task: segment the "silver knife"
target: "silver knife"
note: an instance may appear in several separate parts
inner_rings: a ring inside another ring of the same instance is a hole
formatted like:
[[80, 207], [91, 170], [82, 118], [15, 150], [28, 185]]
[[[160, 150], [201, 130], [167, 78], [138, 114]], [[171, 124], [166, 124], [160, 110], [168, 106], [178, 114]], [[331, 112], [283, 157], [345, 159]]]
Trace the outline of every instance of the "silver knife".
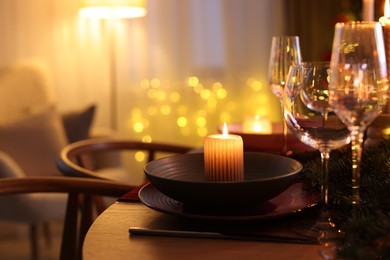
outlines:
[[232, 233], [220, 232], [201, 231], [183, 230], [154, 229], [139, 227], [130, 227], [129, 230], [130, 235], [141, 235], [158, 236], [179, 237], [202, 238], [221, 239], [244, 240], [252, 240], [268, 242], [294, 243], [314, 244], [318, 244], [317, 239], [308, 238], [304, 237], [295, 237], [276, 235], [268, 234], [250, 233], [230, 232]]

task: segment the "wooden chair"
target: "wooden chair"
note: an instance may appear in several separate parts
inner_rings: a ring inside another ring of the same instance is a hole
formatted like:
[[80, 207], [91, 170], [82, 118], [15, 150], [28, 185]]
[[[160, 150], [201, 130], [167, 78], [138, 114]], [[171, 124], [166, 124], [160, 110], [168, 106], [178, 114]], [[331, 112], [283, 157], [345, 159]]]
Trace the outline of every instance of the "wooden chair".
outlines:
[[129, 140], [118, 140], [110, 138], [92, 138], [90, 139], [84, 140], [72, 143], [63, 148], [57, 161], [57, 167], [65, 176], [80, 177], [85, 177], [110, 180], [114, 180], [108, 175], [103, 175], [96, 172], [100, 166], [98, 161], [96, 161], [96, 156], [102, 153], [112, 151], [143, 151], [148, 154], [146, 162], [149, 162], [156, 159], [157, 154], [172, 154], [185, 153], [194, 148], [191, 147], [161, 143], [147, 143]]
[[[101, 171], [102, 165], [100, 161], [104, 155], [108, 152], [142, 151], [148, 154], [145, 162], [150, 162], [158, 157], [181, 153], [185, 153], [194, 148], [190, 147], [163, 143], [147, 143], [129, 140], [119, 140], [111, 138], [92, 138], [90, 139], [84, 140], [72, 143], [63, 148], [57, 161], [57, 167], [65, 176], [91, 178], [109, 180], [122, 183], [123, 184], [128, 183], [127, 177], [119, 176], [116, 174], [121, 166], [115, 159], [119, 156], [115, 154], [114, 162], [119, 165], [109, 167], [108, 170]], [[101, 199], [95, 197], [95, 205], [99, 214], [106, 208]], [[127, 171], [123, 171], [122, 175], [126, 175]], [[134, 186], [128, 185], [130, 190]]]
[[[65, 177], [60, 176], [58, 177], [35, 177], [13, 178], [0, 178], [0, 195], [21, 194], [20, 196], [29, 196], [29, 193], [64, 193], [68, 194], [67, 204], [62, 239], [60, 258], [66, 260], [81, 259], [81, 248], [84, 238], [89, 227], [92, 223], [92, 219], [90, 213], [91, 202], [90, 198], [95, 195], [104, 196], [108, 196], [118, 198], [129, 191], [128, 185], [117, 183], [110, 181], [87, 178]], [[84, 199], [80, 200], [81, 195]]]

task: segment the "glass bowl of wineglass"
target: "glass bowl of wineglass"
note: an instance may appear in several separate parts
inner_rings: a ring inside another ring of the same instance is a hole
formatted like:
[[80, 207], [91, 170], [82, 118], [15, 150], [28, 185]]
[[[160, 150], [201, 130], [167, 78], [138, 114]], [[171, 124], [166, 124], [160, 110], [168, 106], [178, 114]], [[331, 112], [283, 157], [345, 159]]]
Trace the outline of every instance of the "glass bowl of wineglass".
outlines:
[[329, 171], [328, 166], [331, 151], [338, 148], [342, 147], [350, 142], [349, 131], [345, 125], [334, 112], [329, 103], [330, 62], [304, 62], [298, 65], [291, 66], [289, 72], [285, 88], [283, 101], [284, 109], [284, 116], [288, 129], [302, 142], [319, 151], [321, 155], [322, 170], [321, 183], [321, 190], [320, 213], [313, 223], [305, 227], [300, 233], [319, 239], [319, 242], [326, 243], [338, 237], [338, 231], [332, 222], [329, 209], [328, 188]]
[[[272, 39], [270, 55], [269, 62], [269, 83], [274, 94], [278, 97], [281, 104], [282, 115], [283, 113], [283, 91], [285, 86], [287, 74], [291, 65], [300, 64], [302, 59], [301, 56], [300, 45], [298, 36], [274, 36]], [[288, 152], [287, 141], [287, 128], [283, 119], [282, 126], [282, 130], [283, 136], [281, 153], [284, 154]]]
[[352, 151], [352, 179], [351, 183], [352, 189], [351, 203], [354, 211], [361, 201], [360, 196], [360, 168], [364, 135], [367, 128], [382, 111], [385, 107], [388, 101], [389, 89], [386, 66], [386, 58], [381, 24], [376, 22], [353, 22], [349, 23], [340, 23], [336, 24], [332, 50], [331, 65], [330, 102], [335, 112], [347, 126], [350, 132]]

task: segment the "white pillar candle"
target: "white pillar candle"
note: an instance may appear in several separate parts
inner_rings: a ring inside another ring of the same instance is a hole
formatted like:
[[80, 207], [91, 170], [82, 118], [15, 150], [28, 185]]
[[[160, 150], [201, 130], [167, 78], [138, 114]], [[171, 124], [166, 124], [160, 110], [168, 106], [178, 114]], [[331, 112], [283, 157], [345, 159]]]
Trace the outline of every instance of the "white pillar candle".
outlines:
[[241, 136], [237, 135], [228, 134], [226, 123], [224, 125], [222, 134], [211, 135], [204, 138], [204, 161], [205, 177], [206, 181], [240, 181], [244, 180], [244, 167], [243, 144]]

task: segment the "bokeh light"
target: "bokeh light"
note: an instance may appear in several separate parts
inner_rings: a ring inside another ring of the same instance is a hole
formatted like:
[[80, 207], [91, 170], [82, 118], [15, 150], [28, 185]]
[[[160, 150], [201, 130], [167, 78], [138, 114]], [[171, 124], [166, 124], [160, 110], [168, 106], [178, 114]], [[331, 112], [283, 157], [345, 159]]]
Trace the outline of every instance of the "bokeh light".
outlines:
[[183, 117], [179, 117], [177, 120], [177, 124], [179, 127], [183, 127], [187, 126], [187, 118]]
[[253, 76], [240, 79], [227, 85], [218, 80], [201, 78], [195, 75], [191, 75], [182, 81], [172, 81], [158, 78], [144, 79], [139, 82], [139, 89], [131, 90], [135, 99], [131, 100], [131, 112], [125, 126], [131, 128], [131, 133], [144, 142], [161, 141], [202, 146], [205, 135], [215, 134], [219, 125], [223, 124], [223, 122], [230, 123], [242, 122], [247, 115], [257, 114], [261, 116], [267, 116], [272, 122], [281, 120], [279, 101], [274, 96], [270, 88], [263, 85], [262, 81]]
[[162, 115], [169, 115], [171, 112], [171, 107], [168, 105], [164, 105], [162, 106], [160, 111]]
[[135, 160], [138, 162], [144, 162], [146, 158], [146, 156], [145, 152], [141, 151], [137, 151], [134, 155]]
[[196, 120], [196, 125], [199, 127], [204, 127], [206, 126], [206, 122], [207, 122], [206, 118], [202, 116], [199, 116]]
[[135, 124], [134, 122], [133, 129], [136, 133], [141, 133], [144, 129], [144, 124], [143, 126], [142, 122], [136, 122]]
[[189, 77], [187, 83], [188, 81], [188, 85], [194, 87], [198, 85], [199, 83], [199, 79], [197, 77], [193, 76], [191, 77]]
[[150, 135], [146, 135], [142, 137], [142, 142], [147, 143], [151, 143], [152, 141], [152, 139]]
[[174, 92], [170, 94], [170, 98], [171, 102], [176, 103], [180, 101], [180, 94], [178, 92]]

